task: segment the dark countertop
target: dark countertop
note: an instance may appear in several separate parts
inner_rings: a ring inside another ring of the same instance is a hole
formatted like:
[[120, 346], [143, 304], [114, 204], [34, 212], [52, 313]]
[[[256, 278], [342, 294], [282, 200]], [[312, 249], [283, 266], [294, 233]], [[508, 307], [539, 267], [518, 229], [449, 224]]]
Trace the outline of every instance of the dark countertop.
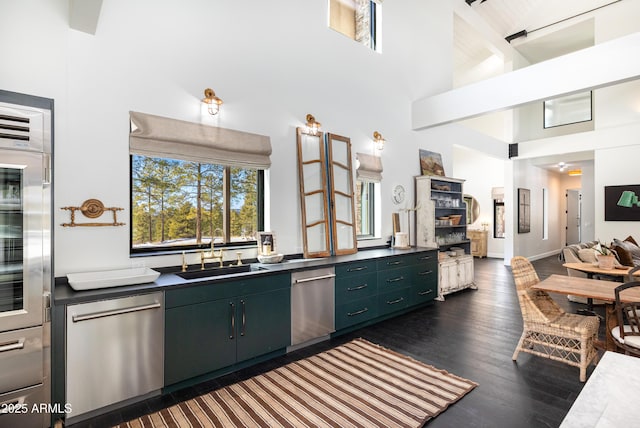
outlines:
[[79, 291], [75, 291], [69, 285], [66, 277], [55, 278], [54, 297], [54, 305], [60, 305], [73, 304], [91, 301], [108, 299], [165, 290], [170, 287], [186, 287], [206, 283], [219, 283], [238, 280], [246, 277], [272, 275], [290, 271], [305, 270], [330, 265], [335, 265], [357, 261], [367, 260], [392, 256], [418, 253], [437, 250], [437, 248], [417, 247], [406, 249], [387, 248], [363, 249], [354, 254], [312, 259], [296, 259], [274, 264], [253, 263], [252, 266], [255, 270], [239, 273], [187, 280], [182, 278], [174, 273], [162, 273], [156, 281], [149, 283]]

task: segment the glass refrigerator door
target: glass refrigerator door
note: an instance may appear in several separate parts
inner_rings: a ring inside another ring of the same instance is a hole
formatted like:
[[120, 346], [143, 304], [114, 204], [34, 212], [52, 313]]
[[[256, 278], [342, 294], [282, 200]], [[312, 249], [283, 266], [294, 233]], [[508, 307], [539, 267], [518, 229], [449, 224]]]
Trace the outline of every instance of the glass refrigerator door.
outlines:
[[[4, 151], [0, 165], [0, 330], [8, 330], [42, 324], [43, 277], [43, 226], [45, 219], [43, 210], [42, 155], [20, 153], [9, 157]], [[11, 163], [3, 163], [10, 159]]]

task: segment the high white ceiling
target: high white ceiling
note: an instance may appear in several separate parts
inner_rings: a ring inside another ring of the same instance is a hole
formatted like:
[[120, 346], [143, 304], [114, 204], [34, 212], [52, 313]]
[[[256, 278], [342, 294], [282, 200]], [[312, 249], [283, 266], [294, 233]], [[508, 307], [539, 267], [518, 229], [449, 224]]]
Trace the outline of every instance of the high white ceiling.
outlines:
[[[532, 63], [538, 62], [593, 45], [593, 24], [586, 22], [576, 25], [569, 25], [573, 17], [586, 16], [591, 12], [622, 0], [484, 0], [475, 0], [469, 7], [502, 39], [525, 30], [529, 36], [514, 39], [511, 43], [520, 53]], [[480, 63], [490, 57], [492, 53], [475, 29], [461, 19], [456, 18], [454, 29], [455, 67], [468, 67]], [[564, 29], [560, 32], [553, 32], [553, 26]], [[544, 32], [550, 34], [542, 38], [535, 37]]]
[[[475, 0], [469, 7], [489, 27], [502, 39], [525, 30], [529, 35], [515, 38], [509, 44], [532, 64], [543, 61], [594, 45], [594, 21], [592, 17], [597, 10], [623, 0], [486, 0]], [[476, 70], [489, 62], [496, 52], [482, 36], [480, 31], [462, 18], [456, 16], [454, 22], [454, 67], [455, 71]], [[539, 167], [562, 174], [569, 169], [583, 168], [593, 162], [593, 152], [582, 152], [548, 157], [537, 159], [535, 163]], [[563, 173], [559, 168], [559, 162], [564, 162], [566, 166]]]

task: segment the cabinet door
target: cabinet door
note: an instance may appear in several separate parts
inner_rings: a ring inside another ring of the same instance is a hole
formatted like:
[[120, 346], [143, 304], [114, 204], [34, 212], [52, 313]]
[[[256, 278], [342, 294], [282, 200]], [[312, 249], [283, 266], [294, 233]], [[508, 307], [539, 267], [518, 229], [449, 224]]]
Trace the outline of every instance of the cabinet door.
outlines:
[[459, 268], [460, 286], [464, 286], [474, 282], [473, 258], [467, 258], [459, 262]]
[[448, 262], [450, 263], [444, 263], [440, 265], [439, 274], [439, 290], [440, 294], [446, 293], [450, 290], [456, 288], [458, 284], [458, 267], [457, 263], [453, 262], [454, 263]]
[[236, 319], [237, 341], [237, 360], [242, 361], [280, 349], [287, 347], [290, 343], [291, 327], [290, 312], [290, 289], [286, 288], [269, 292], [244, 296], [237, 299]]
[[234, 364], [236, 360], [236, 337], [233, 327], [235, 311], [235, 302], [225, 299], [167, 309], [165, 313], [165, 385], [169, 385], [225, 367]]

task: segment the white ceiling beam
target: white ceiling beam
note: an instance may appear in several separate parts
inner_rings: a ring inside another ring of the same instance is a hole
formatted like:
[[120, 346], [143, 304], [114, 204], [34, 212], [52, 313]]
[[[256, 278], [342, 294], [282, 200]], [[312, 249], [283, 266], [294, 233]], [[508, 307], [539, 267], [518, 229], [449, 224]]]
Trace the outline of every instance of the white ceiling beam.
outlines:
[[90, 34], [95, 35], [98, 23], [103, 0], [69, 0], [69, 24], [70, 28]]
[[412, 105], [412, 129], [417, 130], [432, 127], [482, 115], [486, 113], [504, 110], [561, 96], [613, 85], [640, 78], [640, 32], [629, 35], [508, 73], [429, 97], [414, 101]]

